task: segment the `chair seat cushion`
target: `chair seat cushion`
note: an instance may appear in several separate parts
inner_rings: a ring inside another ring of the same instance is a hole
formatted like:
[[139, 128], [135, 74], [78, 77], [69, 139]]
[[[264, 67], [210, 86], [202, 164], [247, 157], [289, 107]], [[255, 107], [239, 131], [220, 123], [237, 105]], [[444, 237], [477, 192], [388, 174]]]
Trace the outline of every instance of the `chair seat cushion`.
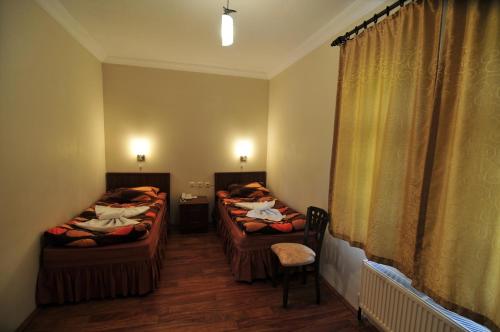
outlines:
[[279, 259], [282, 266], [301, 266], [310, 264], [315, 262], [315, 252], [310, 248], [304, 245], [297, 243], [278, 243], [271, 246], [271, 250], [276, 254]]

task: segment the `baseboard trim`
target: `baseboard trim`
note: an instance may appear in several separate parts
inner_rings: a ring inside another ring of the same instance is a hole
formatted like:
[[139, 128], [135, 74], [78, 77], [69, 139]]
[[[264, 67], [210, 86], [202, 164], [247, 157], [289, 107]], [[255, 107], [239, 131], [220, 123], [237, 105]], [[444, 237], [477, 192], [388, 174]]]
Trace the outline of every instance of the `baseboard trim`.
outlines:
[[15, 331], [16, 332], [22, 332], [26, 330], [34, 319], [37, 314], [38, 314], [39, 310], [39, 309], [37, 306], [33, 311], [20, 325]]
[[358, 309], [353, 307], [335, 288], [321, 275], [320, 276], [321, 280], [322, 279], [323, 284], [325, 284], [328, 289], [338, 296], [341, 300], [349, 309], [350, 310], [357, 315]]
[[323, 282], [323, 283], [328, 289], [339, 297], [343, 304], [357, 316], [359, 324], [364, 325], [368, 325], [374, 329], [378, 331], [380, 331], [376, 325], [365, 317], [362, 316], [362, 318], [360, 321], [358, 314], [359, 316], [359, 308], [355, 308], [329, 283], [321, 274], [320, 277]]

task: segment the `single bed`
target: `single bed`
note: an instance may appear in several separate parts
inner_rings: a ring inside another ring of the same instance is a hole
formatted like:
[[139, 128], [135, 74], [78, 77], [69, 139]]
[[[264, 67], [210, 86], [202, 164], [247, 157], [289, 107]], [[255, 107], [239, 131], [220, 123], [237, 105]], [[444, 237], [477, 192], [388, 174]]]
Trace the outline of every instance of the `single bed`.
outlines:
[[36, 299], [37, 304], [72, 303], [88, 300], [147, 294], [157, 287], [159, 279], [164, 247], [166, 242], [168, 217], [170, 210], [170, 173], [106, 173], [106, 191], [118, 188], [129, 187], [151, 186], [159, 188], [166, 196], [164, 203], [159, 210], [149, 232], [149, 236], [137, 241], [104, 246], [77, 248], [63, 247], [47, 245], [42, 248], [40, 267], [37, 284]]
[[298, 231], [280, 234], [250, 234], [243, 231], [232, 219], [227, 208], [217, 196], [217, 191], [226, 190], [231, 184], [244, 184], [252, 182], [258, 182], [265, 186], [266, 184], [266, 172], [224, 172], [224, 173], [214, 173], [214, 183], [215, 197], [214, 216], [217, 226], [217, 231], [223, 243], [223, 248], [230, 265], [235, 280], [250, 282], [257, 279], [265, 279], [274, 275], [272, 252], [269, 247], [273, 244], [281, 242], [293, 242], [302, 243], [304, 238], [304, 231]]

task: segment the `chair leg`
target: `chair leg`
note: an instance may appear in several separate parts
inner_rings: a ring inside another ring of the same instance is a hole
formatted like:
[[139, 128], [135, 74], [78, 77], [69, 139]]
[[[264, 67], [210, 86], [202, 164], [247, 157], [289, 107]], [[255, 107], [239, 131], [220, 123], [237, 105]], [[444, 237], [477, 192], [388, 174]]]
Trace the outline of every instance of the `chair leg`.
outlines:
[[316, 297], [316, 303], [319, 304], [320, 304], [320, 287], [319, 270], [319, 266], [315, 266], [315, 279]]
[[288, 303], [288, 299], [289, 281], [289, 269], [287, 268], [284, 269], [283, 284], [283, 307], [286, 308]]
[[272, 254], [272, 262], [271, 260], [272, 268], [272, 274], [271, 278], [272, 282], [272, 285], [275, 289], [277, 286], [277, 279], [279, 271], [279, 261], [275, 254]]
[[307, 283], [307, 268], [306, 266], [302, 266], [302, 283], [305, 284]]

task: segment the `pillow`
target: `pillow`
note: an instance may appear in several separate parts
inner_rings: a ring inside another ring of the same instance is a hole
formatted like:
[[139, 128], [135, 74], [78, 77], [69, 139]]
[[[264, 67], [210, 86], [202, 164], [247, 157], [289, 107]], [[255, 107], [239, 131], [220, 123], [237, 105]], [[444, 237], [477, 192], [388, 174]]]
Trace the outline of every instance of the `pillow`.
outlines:
[[150, 186], [141, 186], [139, 187], [134, 187], [129, 189], [140, 191], [147, 192], [152, 192], [157, 195], [159, 191], [159, 188]]
[[158, 196], [159, 188], [155, 187], [147, 186], [144, 186], [140, 187], [134, 187], [129, 189], [133, 190], [140, 191], [149, 196], [152, 198], [157, 198]]
[[262, 184], [258, 182], [251, 182], [253, 183], [249, 183], [245, 185], [245, 187], [250, 188], [258, 188], [262, 187]]
[[219, 190], [218, 192], [217, 190], [216, 196], [221, 199], [228, 198], [230, 197], [230, 195], [228, 191], [223, 190]]
[[246, 188], [242, 185], [238, 184], [233, 184], [228, 187], [229, 196], [232, 197], [246, 197], [246, 196], [254, 191], [254, 189], [250, 188]]
[[229, 197], [236, 197], [257, 198], [262, 197], [268, 194], [270, 191], [266, 188], [260, 183], [256, 182], [253, 182], [245, 185], [237, 184], [233, 184], [228, 187]]
[[247, 195], [249, 196], [246, 197], [251, 198], [259, 198], [264, 197], [266, 193], [260, 190], [255, 190], [255, 191]]
[[143, 193], [143, 194], [132, 199], [131, 198], [131, 202], [149, 202], [153, 200], [157, 197], [157, 195], [153, 193], [151, 196], [149, 193]]
[[157, 197], [157, 196], [153, 191], [147, 192], [130, 188], [119, 188], [108, 192], [103, 196], [102, 200], [106, 202], [117, 203], [145, 202], [151, 201], [153, 199]]
[[258, 182], [254, 182], [247, 184], [243, 187], [248, 188], [252, 188], [261, 191], [269, 193], [270, 191], [266, 188], [264, 187], [262, 183]]

